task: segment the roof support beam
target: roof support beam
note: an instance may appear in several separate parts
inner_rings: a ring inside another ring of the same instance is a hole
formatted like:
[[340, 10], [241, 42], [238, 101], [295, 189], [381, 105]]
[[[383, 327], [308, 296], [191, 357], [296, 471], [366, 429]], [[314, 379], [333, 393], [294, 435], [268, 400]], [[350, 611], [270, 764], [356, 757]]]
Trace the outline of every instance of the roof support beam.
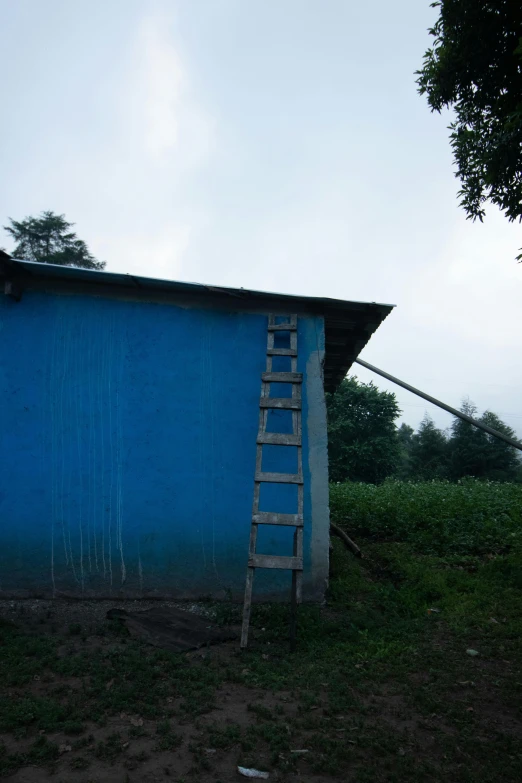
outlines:
[[521, 443], [473, 418], [429, 395], [412, 386], [392, 375], [358, 358], [355, 362], [375, 373], [394, 383], [459, 418], [471, 424], [477, 428], [497, 438], [522, 451], [522, 443]]

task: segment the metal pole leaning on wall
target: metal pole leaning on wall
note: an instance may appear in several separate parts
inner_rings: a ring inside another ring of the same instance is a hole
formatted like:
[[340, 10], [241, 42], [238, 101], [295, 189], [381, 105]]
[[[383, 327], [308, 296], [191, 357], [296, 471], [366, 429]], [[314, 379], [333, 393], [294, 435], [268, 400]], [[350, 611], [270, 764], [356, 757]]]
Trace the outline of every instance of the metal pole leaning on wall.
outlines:
[[439, 407], [453, 415], [467, 422], [489, 434], [497, 438], [522, 451], [522, 443], [521, 443], [473, 418], [404, 382], [392, 375], [360, 359], [355, 359], [355, 362], [418, 396]]

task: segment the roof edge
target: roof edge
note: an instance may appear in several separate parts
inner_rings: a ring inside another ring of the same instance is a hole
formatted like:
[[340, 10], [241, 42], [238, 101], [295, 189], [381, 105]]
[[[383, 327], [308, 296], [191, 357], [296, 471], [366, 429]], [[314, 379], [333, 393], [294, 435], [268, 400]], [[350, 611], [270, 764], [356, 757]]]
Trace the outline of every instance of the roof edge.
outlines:
[[99, 270], [92, 270], [19, 260], [0, 250], [0, 273], [5, 279], [4, 292], [19, 301], [24, 288], [52, 289], [68, 293], [84, 293], [107, 296], [123, 296], [169, 303], [184, 300], [199, 302], [204, 306], [258, 312], [276, 311], [283, 312], [293, 311], [324, 316], [325, 336], [324, 385], [326, 391], [334, 391], [376, 330], [393, 309], [394, 305], [369, 302], [306, 296], [165, 280]]

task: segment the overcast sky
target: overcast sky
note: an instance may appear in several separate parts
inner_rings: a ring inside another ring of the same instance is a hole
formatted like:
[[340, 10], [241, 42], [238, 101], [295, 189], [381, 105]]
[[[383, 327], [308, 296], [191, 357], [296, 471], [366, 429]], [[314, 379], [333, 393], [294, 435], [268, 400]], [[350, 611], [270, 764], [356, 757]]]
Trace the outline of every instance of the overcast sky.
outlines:
[[[522, 266], [513, 261], [522, 242], [522, 230], [490, 207], [484, 225], [470, 223], [458, 206], [447, 127], [451, 116], [434, 116], [416, 90], [414, 71], [421, 66], [435, 12], [426, 0], [377, 0], [367, 3], [335, 0], [0, 0], [1, 23], [0, 224], [48, 209], [65, 214], [96, 256], [106, 261], [108, 270], [229, 286], [397, 304], [361, 357], [457, 407], [467, 394], [481, 410], [492, 409], [522, 435], [522, 383], [521, 338]], [[442, 428], [451, 424], [451, 416], [373, 376], [379, 386], [396, 390], [405, 421], [416, 427], [427, 409]], [[0, 245], [12, 250], [10, 238], [0, 231]], [[355, 373], [366, 382], [373, 375], [360, 367]]]

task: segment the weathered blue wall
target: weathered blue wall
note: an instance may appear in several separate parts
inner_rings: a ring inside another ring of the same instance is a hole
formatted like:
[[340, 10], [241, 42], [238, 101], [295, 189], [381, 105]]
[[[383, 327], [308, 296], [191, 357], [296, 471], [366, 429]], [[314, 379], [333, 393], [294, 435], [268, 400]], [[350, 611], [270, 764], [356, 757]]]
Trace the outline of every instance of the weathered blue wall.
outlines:
[[[28, 595], [231, 596], [240, 597], [244, 586], [252, 503], [261, 372], [265, 369], [267, 317], [257, 314], [183, 308], [175, 305], [27, 291], [19, 304], [5, 297], [0, 302], [0, 593]], [[311, 597], [321, 597], [327, 564], [327, 515], [325, 441], [322, 391], [317, 373], [313, 385], [303, 384], [303, 460], [305, 487], [305, 584]], [[318, 366], [324, 343], [322, 318], [299, 318], [298, 344], [300, 372]], [[296, 487], [269, 485], [262, 487], [261, 509], [295, 512]], [[291, 555], [291, 531], [264, 527], [260, 529], [258, 552]], [[264, 469], [295, 472], [296, 449], [266, 446]], [[255, 594], [276, 594], [289, 585], [288, 572], [256, 572]], [[317, 530], [311, 531], [312, 486], [317, 490]], [[284, 431], [286, 411], [273, 413], [273, 431]], [[315, 422], [315, 458], [308, 448], [308, 421]], [[289, 369], [287, 357], [274, 361], [274, 369]], [[315, 410], [309, 410], [308, 389], [313, 388]], [[281, 397], [290, 387], [271, 390]]]

